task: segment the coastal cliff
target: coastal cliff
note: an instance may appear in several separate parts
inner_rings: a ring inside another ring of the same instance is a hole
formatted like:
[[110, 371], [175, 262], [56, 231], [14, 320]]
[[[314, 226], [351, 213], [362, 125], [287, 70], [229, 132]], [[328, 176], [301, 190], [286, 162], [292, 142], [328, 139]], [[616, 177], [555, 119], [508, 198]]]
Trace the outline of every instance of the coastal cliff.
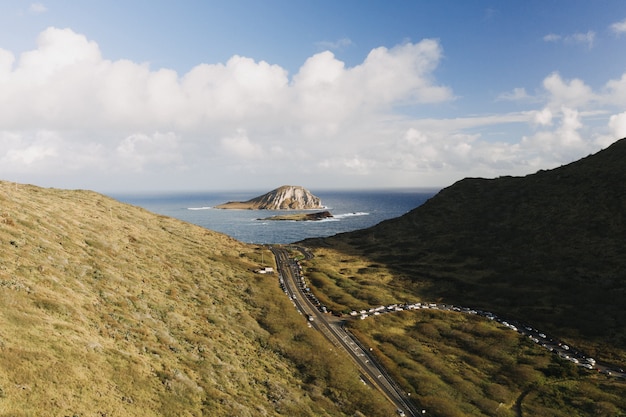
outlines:
[[321, 200], [304, 188], [300, 186], [293, 186], [285, 185], [247, 201], [239, 202], [229, 202], [215, 206], [215, 208], [222, 209], [244, 209], [267, 210], [298, 210], [317, 209], [324, 208], [321, 204]]

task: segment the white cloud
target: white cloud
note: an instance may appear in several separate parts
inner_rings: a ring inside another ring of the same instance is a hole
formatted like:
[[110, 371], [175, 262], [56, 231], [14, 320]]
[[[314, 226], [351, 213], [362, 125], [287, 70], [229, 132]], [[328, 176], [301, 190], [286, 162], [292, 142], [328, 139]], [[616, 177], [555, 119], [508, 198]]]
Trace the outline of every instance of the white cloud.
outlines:
[[606, 84], [603, 94], [603, 98], [607, 103], [622, 107], [626, 105], [626, 73], [624, 73], [619, 80], [609, 80]]
[[594, 45], [596, 33], [593, 31], [589, 31], [585, 33], [576, 33], [565, 37], [565, 42], [571, 42], [586, 45], [588, 48], [592, 48]]
[[60, 172], [66, 172], [80, 175], [81, 171], [107, 169], [106, 159], [107, 155], [101, 144], [90, 140], [78, 141], [70, 134], [65, 136], [62, 132], [41, 129], [33, 131], [0, 131], [0, 175], [19, 174], [41, 175], [45, 178]]
[[245, 160], [258, 159], [262, 159], [264, 156], [264, 151], [260, 145], [252, 142], [247, 135], [246, 131], [243, 129], [238, 129], [235, 135], [221, 138], [221, 146], [225, 152], [232, 155]]
[[431, 75], [442, 56], [441, 46], [435, 40], [424, 40], [416, 44], [405, 44], [390, 49], [382, 47], [372, 50], [362, 64], [346, 69], [345, 64], [328, 51], [317, 54], [307, 60], [294, 77], [291, 85], [295, 98], [296, 119], [313, 135], [326, 134], [336, 132], [341, 123], [357, 116], [362, 117], [372, 112], [387, 110], [392, 106], [407, 103], [430, 103], [450, 100], [453, 98], [450, 88], [434, 85]]
[[363, 176], [371, 173], [372, 168], [374, 168], [376, 164], [376, 160], [371, 160], [359, 155], [355, 155], [351, 156], [332, 157], [322, 161], [318, 164], [321, 169], [329, 169], [342, 174], [343, 175], [352, 175]]
[[48, 10], [46, 6], [44, 4], [40, 3], [33, 3], [29, 6], [29, 10], [30, 12], [39, 14], [40, 13], [44, 13]]
[[619, 35], [626, 33], [626, 19], [622, 20], [622, 21], [611, 24], [609, 28], [614, 34]]
[[618, 139], [626, 137], [626, 112], [623, 113], [612, 115], [609, 120], [609, 126], [613, 135], [613, 139]]
[[556, 108], [566, 105], [572, 107], [579, 107], [587, 104], [596, 99], [596, 95], [589, 86], [579, 79], [563, 80], [559, 74], [555, 72], [544, 79], [543, 86], [549, 94], [550, 106]]
[[38, 49], [26, 52], [20, 55], [18, 73], [33, 77], [37, 77], [37, 81], [42, 82], [47, 80], [56, 73], [62, 72], [82, 63], [95, 64], [102, 60], [98, 45], [92, 41], [88, 41], [84, 35], [79, 35], [69, 29], [48, 28], [40, 34], [37, 40]]
[[535, 112], [534, 122], [537, 124], [545, 126], [550, 125], [552, 122], [553, 116], [552, 112], [549, 108], [545, 108], [540, 111]]
[[590, 30], [584, 33], [578, 32], [572, 34], [566, 35], [562, 35], [551, 33], [544, 36], [543, 39], [546, 42], [551, 42], [555, 43], [562, 42], [566, 44], [581, 44], [586, 46], [591, 49], [594, 45], [596, 34], [595, 32]]
[[549, 42], [557, 42], [561, 40], [563, 36], [552, 33], [549, 34], [544, 36], [543, 39], [544, 41]]
[[15, 59], [13, 54], [9, 51], [0, 48], [0, 81], [9, 74], [12, 70], [13, 64]]
[[608, 130], [595, 136], [595, 143], [601, 148], [605, 148], [607, 147], [617, 140], [620, 139], [626, 138], [626, 112], [621, 112], [623, 113], [614, 114], [609, 117], [607, 125]]
[[58, 154], [56, 149], [44, 142], [42, 143], [34, 143], [21, 148], [14, 148], [9, 150], [6, 154], [5, 160], [4, 162], [10, 165], [15, 165], [30, 166], [43, 160], [50, 157], [54, 157]]
[[156, 132], [150, 135], [142, 133], [132, 134], [120, 141], [116, 148], [117, 159], [122, 166], [133, 171], [140, 172], [146, 169], [158, 169], [163, 166], [176, 165], [181, 164], [183, 159], [179, 149], [180, 138], [173, 132]]
[[316, 43], [317, 48], [321, 50], [340, 50], [353, 45], [352, 39], [346, 38], [342, 38], [335, 41], [321, 41]]
[[[609, 82], [597, 93], [581, 79], [564, 79], [556, 72], [543, 79], [543, 92], [531, 98], [522, 87], [501, 95], [500, 100], [524, 100], [526, 111], [441, 118], [422, 118], [415, 109], [449, 106], [456, 98], [451, 88], [438, 82], [434, 76], [444, 54], [439, 42], [431, 39], [372, 49], [362, 63], [349, 67], [328, 50], [309, 57], [293, 76], [279, 65], [235, 55], [223, 63], [199, 64], [182, 75], [168, 68], [153, 69], [148, 63], [106, 59], [95, 42], [69, 29], [47, 28], [37, 39], [37, 48], [18, 55], [0, 48], [0, 178], [59, 186], [67, 184], [46, 184], [54, 173], [74, 180], [69, 186], [96, 188], [131, 176], [135, 187], [143, 187], [142, 182], [152, 181], [155, 188], [167, 182], [196, 188], [268, 186], [269, 178], [304, 178], [333, 186], [402, 186], [445, 185], [464, 176], [523, 174], [587, 154], [597, 143], [582, 138], [588, 133], [587, 116], [608, 106], [622, 107], [606, 113], [602, 134], [623, 131], [623, 113], [615, 115], [609, 124], [608, 115], [621, 112], [626, 101], [626, 76]], [[234, 173], [255, 173], [236, 181]], [[487, 136], [497, 129], [508, 133], [497, 132], [497, 140]], [[87, 183], [100, 178], [100, 184]]]
[[514, 88], [512, 91], [503, 93], [498, 96], [496, 100], [509, 101], [517, 101], [526, 100], [530, 98], [530, 97], [524, 88]]
[[532, 136], [524, 137], [521, 143], [522, 149], [526, 152], [534, 154], [539, 158], [546, 162], [550, 162], [553, 164], [559, 161], [568, 161], [576, 157], [573, 155], [582, 155], [586, 151], [591, 149], [595, 146], [589, 141], [585, 141], [580, 134], [580, 130], [584, 126], [581, 120], [581, 115], [577, 110], [566, 107], [562, 107], [558, 114], [560, 121], [559, 125], [553, 130], [544, 129]]

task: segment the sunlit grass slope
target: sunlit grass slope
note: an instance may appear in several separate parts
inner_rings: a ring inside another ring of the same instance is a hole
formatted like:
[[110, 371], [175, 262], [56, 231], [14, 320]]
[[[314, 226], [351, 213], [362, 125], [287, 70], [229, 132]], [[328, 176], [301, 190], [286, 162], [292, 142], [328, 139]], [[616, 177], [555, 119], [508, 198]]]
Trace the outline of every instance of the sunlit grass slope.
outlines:
[[[347, 358], [338, 354], [313, 330], [309, 328], [281, 292], [274, 277], [251, 272], [261, 264], [263, 247], [242, 244], [224, 235], [124, 204], [93, 192], [47, 189], [0, 181], [0, 416], [158, 416], [241, 416], [284, 415], [292, 416], [343, 415], [388, 415], [390, 406], [375, 392], [363, 386]], [[272, 257], [268, 250], [262, 256], [266, 263]]]
[[554, 417], [617, 416], [626, 414], [626, 383], [593, 371], [587, 370], [555, 355], [523, 336], [494, 322], [479, 316], [434, 310], [420, 310], [383, 315], [354, 322], [350, 327], [359, 338], [369, 346], [390, 373], [430, 415], [442, 417], [496, 416], [507, 417], [531, 416], [536, 417]]

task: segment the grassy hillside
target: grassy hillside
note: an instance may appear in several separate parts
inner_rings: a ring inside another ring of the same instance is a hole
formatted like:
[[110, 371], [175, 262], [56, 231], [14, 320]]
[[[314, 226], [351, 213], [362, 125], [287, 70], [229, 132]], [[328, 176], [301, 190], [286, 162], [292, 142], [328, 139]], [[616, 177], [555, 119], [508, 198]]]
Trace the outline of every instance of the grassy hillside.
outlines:
[[529, 339], [496, 323], [478, 316], [430, 309], [410, 312], [405, 311], [352, 322], [349, 328], [370, 347], [389, 372], [430, 415], [441, 417], [499, 416], [504, 417], [532, 416], [537, 417], [575, 417], [598, 416], [614, 417], [626, 415], [626, 387], [624, 382], [580, 367], [542, 348]]
[[[121, 203], [92, 192], [46, 189], [0, 181], [0, 416], [144, 416], [165, 415], [256, 416], [381, 415], [394, 412], [379, 394], [361, 385], [354, 367], [313, 330], [309, 329], [278, 287], [276, 277], [252, 273], [261, 260], [262, 247], [243, 244], [223, 235]], [[266, 261], [272, 257], [267, 250], [263, 256]]]
[[331, 247], [343, 253], [361, 256], [380, 271], [389, 271], [391, 277], [385, 285], [427, 299], [483, 308], [545, 326], [547, 330], [580, 340], [589, 340], [599, 345], [610, 345], [621, 351], [626, 350], [626, 256], [626, 140], [621, 140], [601, 152], [560, 168], [523, 177], [503, 177], [496, 179], [465, 179], [443, 190], [424, 204], [399, 218], [390, 220], [368, 229], [306, 243], [322, 247]]
[[[519, 320], [565, 340], [594, 357], [626, 368], [626, 181], [626, 138], [603, 151], [566, 166], [524, 177], [503, 177], [495, 179], [467, 178], [447, 188], [413, 211], [368, 229], [303, 242], [314, 249], [315, 258], [306, 263], [306, 274], [317, 297], [333, 311], [347, 311], [398, 302], [434, 301], [490, 311], [504, 317]], [[625, 415], [626, 384], [594, 374], [582, 373], [533, 344], [493, 323], [460, 323], [456, 312], [424, 317], [424, 312], [406, 312], [392, 318], [370, 318], [352, 325], [355, 332], [374, 350], [395, 376], [422, 403], [444, 416], [469, 415]], [[489, 409], [495, 402], [498, 412]]]

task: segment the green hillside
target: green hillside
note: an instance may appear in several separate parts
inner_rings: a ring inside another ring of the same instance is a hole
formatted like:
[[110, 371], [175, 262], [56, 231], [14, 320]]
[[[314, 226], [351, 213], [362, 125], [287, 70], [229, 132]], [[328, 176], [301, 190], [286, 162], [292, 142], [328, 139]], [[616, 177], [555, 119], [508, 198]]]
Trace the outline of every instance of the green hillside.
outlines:
[[334, 350], [318, 333], [308, 327], [279, 288], [276, 276], [254, 274], [253, 270], [272, 257], [264, 247], [243, 244], [223, 235], [121, 203], [93, 192], [46, 189], [0, 181], [0, 416], [281, 416], [389, 415], [394, 412], [384, 398], [362, 384], [350, 361]]
[[[317, 298], [331, 310], [345, 312], [390, 304], [429, 301], [479, 309], [533, 326], [612, 366], [626, 369], [626, 138], [602, 151], [565, 166], [523, 177], [503, 177], [495, 179], [467, 178], [448, 187], [411, 212], [368, 229], [302, 242], [313, 249], [315, 257], [305, 263], [305, 274]], [[626, 383], [619, 378], [609, 378], [595, 371], [585, 371], [501, 325], [486, 319], [450, 312], [420, 310], [367, 318], [350, 323], [350, 328], [370, 347], [398, 382], [436, 416], [590, 416], [626, 416]]]
[[[204, 416], [389, 416], [395, 411], [378, 392], [362, 384], [351, 362], [305, 322], [279, 288], [276, 277], [252, 272], [273, 257], [265, 247], [241, 243], [221, 234], [130, 206], [93, 192], [57, 190], [0, 181], [0, 416]], [[336, 312], [400, 302], [434, 301], [482, 309], [525, 322], [561, 338], [598, 359], [618, 365], [626, 363], [625, 293], [626, 289], [626, 221], [626, 139], [601, 152], [563, 167], [521, 178], [465, 179], [447, 188], [410, 213], [365, 230], [306, 241], [316, 256], [303, 262], [304, 273], [319, 300]], [[365, 343], [418, 404], [437, 416], [613, 416], [626, 414], [626, 386], [623, 381], [577, 367], [502, 326], [483, 318], [442, 311], [405, 311], [350, 323], [349, 328]]]
[[626, 349], [626, 215], [626, 140], [621, 140], [601, 152], [560, 168], [523, 177], [502, 177], [495, 179], [464, 179], [443, 190], [424, 204], [401, 217], [384, 222], [372, 228], [306, 243], [323, 247], [330, 246], [362, 255], [392, 271], [395, 277], [391, 285], [399, 286], [423, 298], [486, 309], [541, 325], [557, 333]]

